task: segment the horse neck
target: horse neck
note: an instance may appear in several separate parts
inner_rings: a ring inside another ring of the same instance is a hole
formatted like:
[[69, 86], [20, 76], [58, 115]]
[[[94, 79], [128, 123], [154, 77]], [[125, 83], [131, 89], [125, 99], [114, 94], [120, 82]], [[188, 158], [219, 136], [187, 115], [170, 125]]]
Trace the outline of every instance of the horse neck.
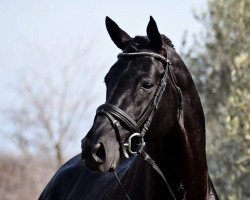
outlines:
[[171, 55], [175, 57], [174, 62], [174, 66], [176, 66], [176, 70], [175, 73], [178, 86], [182, 89], [183, 103], [183, 108], [181, 114], [180, 119], [177, 125], [174, 130], [178, 135], [182, 148], [183, 159], [182, 174], [186, 192], [187, 199], [208, 199], [210, 186], [208, 184], [209, 180], [208, 175], [208, 171], [206, 155], [205, 124], [205, 120], [203, 110], [199, 96], [191, 75], [185, 64], [179, 56], [175, 52]]
[[[189, 88], [189, 89], [183, 92], [183, 109], [179, 120], [166, 135], [164, 139], [152, 144], [150, 142], [147, 146], [147, 150], [150, 156], [154, 159], [161, 169], [168, 180], [174, 193], [178, 194], [184, 192], [179, 190], [183, 186], [185, 191], [186, 199], [200, 200], [207, 199], [209, 194], [208, 188], [208, 174], [205, 147], [205, 122], [204, 115], [199, 96], [193, 83]], [[148, 173], [153, 173], [152, 170], [148, 169]], [[163, 124], [168, 122], [160, 122]]]
[[206, 154], [205, 126], [205, 122], [204, 115], [201, 103], [196, 89], [193, 82], [189, 89], [183, 93], [183, 111], [181, 115], [180, 120], [178, 124], [178, 130], [180, 138], [182, 144], [184, 159], [183, 172], [183, 176], [186, 187], [187, 193], [189, 199], [207, 199], [208, 193], [208, 172]]
[[[148, 143], [146, 147], [146, 151], [155, 162], [163, 173], [169, 184], [173, 193], [178, 197], [182, 196], [183, 193], [182, 188], [183, 183], [182, 170], [183, 160], [180, 145], [180, 143], [175, 136], [175, 132], [171, 131], [170, 135], [162, 140], [156, 142]], [[149, 166], [145, 168], [147, 177], [146, 186], [146, 191], [149, 191], [147, 195], [153, 198], [148, 199], [157, 199], [159, 194], [165, 194], [162, 196], [169, 196], [165, 199], [171, 199], [170, 193], [167, 189], [163, 179], [161, 177], [153, 168]]]

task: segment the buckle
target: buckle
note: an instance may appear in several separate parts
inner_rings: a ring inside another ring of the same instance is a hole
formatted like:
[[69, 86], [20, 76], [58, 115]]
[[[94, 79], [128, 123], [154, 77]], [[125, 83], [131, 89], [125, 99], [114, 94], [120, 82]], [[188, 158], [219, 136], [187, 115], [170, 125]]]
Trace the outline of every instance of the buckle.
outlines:
[[140, 133], [134, 133], [128, 138], [127, 143], [122, 144], [127, 148], [125, 149], [129, 152], [130, 156], [131, 154], [132, 156], [137, 154], [137, 152], [145, 146], [144, 138], [142, 137]]

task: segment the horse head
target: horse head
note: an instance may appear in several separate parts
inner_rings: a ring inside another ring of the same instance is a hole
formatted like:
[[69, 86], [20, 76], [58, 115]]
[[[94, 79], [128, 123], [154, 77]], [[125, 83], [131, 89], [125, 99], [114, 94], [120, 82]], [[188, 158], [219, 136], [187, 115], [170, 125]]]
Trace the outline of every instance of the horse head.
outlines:
[[[121, 158], [126, 157], [133, 156], [140, 147], [144, 146], [144, 141], [156, 141], [162, 140], [177, 120], [179, 112], [178, 111], [181, 101], [180, 94], [177, 94], [177, 87], [172, 70], [170, 73], [169, 66], [171, 64], [168, 58], [175, 56], [172, 42], [165, 36], [160, 34], [153, 18], [151, 16], [147, 28], [147, 36], [137, 36], [132, 38], [107, 16], [106, 21], [106, 27], [111, 38], [118, 48], [122, 49], [122, 53], [118, 55], [118, 60], [110, 69], [105, 78], [105, 83], [107, 88], [105, 104], [99, 107], [92, 127], [86, 136], [82, 141], [82, 154], [89, 169], [99, 172], [112, 171], [117, 167]], [[143, 137], [139, 134], [144, 128], [149, 129], [143, 131], [147, 133]], [[150, 126], [145, 126], [148, 120], [151, 117]], [[154, 117], [149, 115], [156, 110]]]

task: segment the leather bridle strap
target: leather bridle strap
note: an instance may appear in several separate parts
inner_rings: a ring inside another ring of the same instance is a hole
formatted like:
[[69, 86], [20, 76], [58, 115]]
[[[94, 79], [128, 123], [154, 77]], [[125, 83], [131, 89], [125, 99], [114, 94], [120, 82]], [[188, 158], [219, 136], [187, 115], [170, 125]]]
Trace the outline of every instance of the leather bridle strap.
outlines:
[[173, 200], [176, 200], [175, 196], [172, 191], [170, 186], [167, 181], [164, 175], [153, 159], [142, 149], [141, 148], [138, 152], [141, 157], [151, 165], [157, 172], [162, 178], [164, 181], [170, 194], [171, 195]]
[[116, 117], [118, 119], [125, 123], [125, 124], [130, 130], [130, 131], [139, 133], [140, 132], [140, 128], [134, 120], [129, 115], [119, 108], [110, 104], [103, 104], [97, 108], [96, 114], [103, 113], [101, 112], [105, 111]]
[[[138, 126], [141, 127], [145, 122], [149, 116], [153, 109], [154, 111], [155, 107], [157, 109], [156, 101], [156, 97], [160, 95], [157, 95], [157, 93], [163, 89], [164, 91], [165, 89], [166, 84], [164, 84], [164, 80], [166, 83], [166, 77], [168, 73], [169, 69], [169, 67], [171, 64], [171, 63], [168, 58], [166, 58], [163, 56], [159, 54], [151, 52], [136, 52], [134, 53], [122, 53], [118, 54], [117, 58], [124, 57], [130, 57], [147, 56], [153, 57], [155, 58], [162, 61], [164, 64], [167, 63], [167, 65], [165, 68], [165, 73], [163, 79], [162, 79], [160, 84], [157, 90], [156, 94], [149, 105], [144, 113], [141, 117], [137, 122]], [[162, 88], [163, 86], [164, 88], [164, 89]], [[157, 98], [160, 99], [162, 98]]]
[[168, 59], [161, 55], [156, 53], [150, 52], [136, 52], [134, 53], [119, 53], [117, 57], [119, 58], [120, 57], [133, 57], [144, 56], [148, 56], [156, 58], [164, 62], [168, 62]]
[[[171, 195], [173, 200], [176, 200], [175, 196], [172, 191], [170, 186], [167, 181], [164, 175], [153, 159], [142, 149], [141, 148], [138, 152], [140, 156], [152, 166], [162, 178], [164, 181], [170, 194]], [[129, 196], [123, 186], [116, 172], [117, 171], [112, 171], [113, 175], [114, 173], [115, 178], [117, 181], [120, 187], [124, 193], [127, 199], [130, 200], [131, 200]]]
[[117, 171], [112, 171], [112, 172], [114, 175], [120, 187], [124, 193], [127, 199], [127, 200], [131, 200], [129, 196], [126, 191], [122, 185], [122, 184], [116, 172]]
[[163, 78], [161, 80], [154, 97], [152, 100], [152, 104], [148, 107], [145, 113], [140, 119], [137, 123], [139, 124], [143, 124], [143, 126], [141, 132], [141, 136], [144, 137], [147, 131], [148, 130], [151, 123], [154, 115], [157, 110], [161, 100], [166, 87], [166, 82], [167, 76], [169, 69], [170, 63], [171, 65], [170, 61], [167, 61], [167, 64]]

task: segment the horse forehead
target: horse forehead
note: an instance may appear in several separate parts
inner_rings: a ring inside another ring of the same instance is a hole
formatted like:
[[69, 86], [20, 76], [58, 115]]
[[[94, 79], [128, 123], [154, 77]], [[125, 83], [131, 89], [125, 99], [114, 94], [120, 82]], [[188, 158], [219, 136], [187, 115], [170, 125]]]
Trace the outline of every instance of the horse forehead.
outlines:
[[156, 61], [153, 57], [138, 56], [138, 57], [132, 59], [128, 58], [119, 58], [119, 59], [116, 64], [112, 67], [108, 73], [105, 78], [109, 84], [108, 85], [109, 94], [107, 100], [117, 101], [117, 100], [121, 101], [125, 100], [121, 97], [125, 98], [133, 92], [135, 87], [137, 86], [136, 82], [141, 78], [139, 77], [147, 77], [149, 78], [155, 75], [156, 67], [154, 66]]
[[145, 57], [137, 58], [139, 59], [135, 62], [138, 62], [137, 66], [138, 66], [140, 71], [152, 74], [158, 71], [161, 71], [161, 66], [159, 61], [152, 57], [147, 56]]
[[119, 74], [121, 76], [125, 76], [126, 78], [131, 77], [137, 77], [141, 72], [143, 73], [147, 73], [152, 74], [158, 71], [161, 71], [161, 69], [157, 67], [159, 64], [159, 60], [158, 62], [155, 58], [147, 56], [139, 56], [132, 59], [128, 58], [120, 58], [117, 62], [111, 69], [107, 75], [108, 76], [111, 78], [113, 78], [110, 76], [115, 76]]

